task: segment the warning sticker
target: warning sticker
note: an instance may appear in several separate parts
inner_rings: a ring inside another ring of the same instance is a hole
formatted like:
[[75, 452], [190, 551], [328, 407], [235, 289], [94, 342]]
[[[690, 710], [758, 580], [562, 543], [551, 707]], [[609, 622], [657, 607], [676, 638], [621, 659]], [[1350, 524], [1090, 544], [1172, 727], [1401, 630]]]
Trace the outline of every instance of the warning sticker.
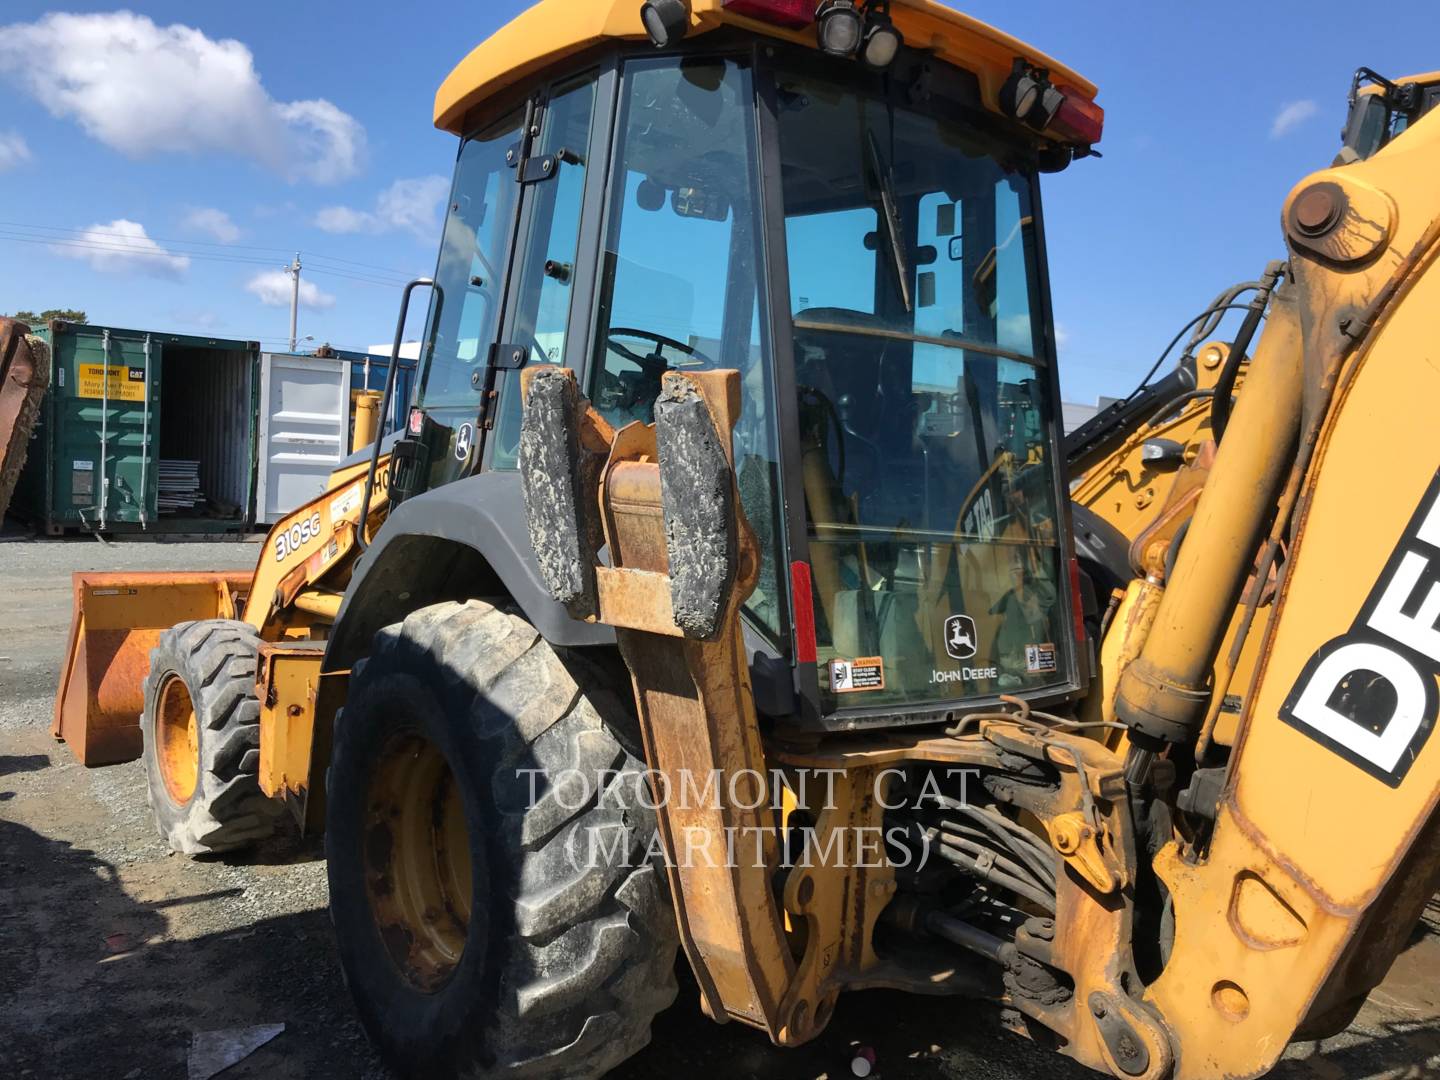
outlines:
[[[98, 364], [80, 364], [77, 395], [82, 398], [143, 402], [146, 396], [143, 369], [131, 369], [121, 366], [107, 368]], [[141, 378], [135, 379], [137, 373]]]
[[874, 657], [851, 660], [832, 660], [829, 665], [831, 690], [836, 693], [848, 693], [866, 691], [876, 691], [885, 689], [883, 658]]
[[330, 505], [330, 513], [332, 525], [342, 519], [346, 518], [360, 507], [363, 493], [363, 485], [353, 487], [332, 501]]
[[1057, 658], [1055, 645], [1047, 642], [1046, 644], [1034, 644], [1026, 646], [1026, 658], [1027, 672], [1031, 674], [1052, 673], [1057, 670]]

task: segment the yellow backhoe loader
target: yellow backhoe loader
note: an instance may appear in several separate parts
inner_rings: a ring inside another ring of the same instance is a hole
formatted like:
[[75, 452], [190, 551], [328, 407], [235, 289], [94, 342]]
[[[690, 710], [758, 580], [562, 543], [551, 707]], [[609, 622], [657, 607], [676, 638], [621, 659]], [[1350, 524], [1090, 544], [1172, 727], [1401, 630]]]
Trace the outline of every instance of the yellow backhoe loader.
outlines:
[[1190, 1080], [1263, 1075], [1291, 1040], [1340, 1030], [1381, 978], [1437, 883], [1440, 619], [1440, 462], [1427, 434], [1440, 376], [1422, 355], [1440, 290], [1440, 120], [1423, 116], [1374, 151], [1302, 181], [1282, 210], [1288, 260], [1257, 282], [1256, 341], [1196, 357], [1213, 395], [1211, 450], [1126, 518], [1070, 509], [1038, 179], [1091, 155], [1104, 121], [1093, 84], [1033, 48], [929, 0], [543, 0], [475, 49], [438, 90], [435, 123], [461, 140], [444, 237], [431, 295], [408, 424], [338, 472], [329, 492], [276, 527], [252, 576], [76, 576], [76, 624], [57, 702], [56, 729], [90, 765], [144, 754], [157, 826], [181, 852], [220, 851], [267, 835], [287, 802], [303, 828], [324, 830], [337, 949], [360, 1019], [387, 1062], [407, 1076], [599, 1077], [644, 1046], [683, 952], [708, 1013], [794, 1047], [825, 1030], [840, 992], [883, 986], [983, 1003], [1010, 1028], [1113, 1077]]

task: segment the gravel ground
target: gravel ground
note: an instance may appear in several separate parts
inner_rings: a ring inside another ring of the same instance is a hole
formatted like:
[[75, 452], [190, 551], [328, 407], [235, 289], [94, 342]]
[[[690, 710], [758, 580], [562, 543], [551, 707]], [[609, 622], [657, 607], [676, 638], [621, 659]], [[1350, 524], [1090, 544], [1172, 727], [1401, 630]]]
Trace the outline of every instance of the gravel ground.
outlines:
[[[253, 543], [178, 543], [0, 542], [0, 1032], [0, 1075], [23, 1077], [182, 1078], [193, 1032], [283, 1022], [286, 1032], [225, 1074], [225, 1078], [385, 1077], [353, 1019], [329, 938], [324, 864], [318, 845], [295, 838], [282, 839], [244, 856], [195, 862], [170, 856], [151, 825], [139, 763], [86, 771], [47, 732], [69, 616], [72, 570], [250, 568], [259, 550]], [[1095, 1075], [993, 1028], [973, 1005], [957, 999], [918, 999], [880, 992], [846, 995], [826, 1035], [801, 1051], [778, 1051], [741, 1025], [714, 1026], [700, 1015], [692, 986], [682, 982], [681, 1000], [657, 1022], [653, 1046], [613, 1076], [621, 1080], [660, 1080], [673, 1077], [826, 1080], [849, 1075], [850, 1047], [859, 1042], [876, 1048], [881, 1077], [933, 1080], [1015, 1080], [1038, 1076], [1077, 1080]], [[1273, 1075], [1282, 1078], [1417, 1080], [1440, 1076], [1440, 914], [1433, 910], [1350, 1031], [1321, 1044], [1295, 1045]]]

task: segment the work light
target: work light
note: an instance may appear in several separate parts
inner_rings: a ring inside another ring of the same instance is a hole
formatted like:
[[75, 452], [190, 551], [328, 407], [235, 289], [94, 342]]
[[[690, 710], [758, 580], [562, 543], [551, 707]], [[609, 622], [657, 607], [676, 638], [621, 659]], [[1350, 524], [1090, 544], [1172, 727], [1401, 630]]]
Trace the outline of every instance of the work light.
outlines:
[[847, 59], [854, 57], [861, 44], [864, 26], [861, 15], [853, 0], [827, 0], [817, 12], [818, 28], [818, 39], [821, 50], [829, 55]]
[[1047, 128], [1066, 100], [1065, 94], [1051, 84], [1047, 72], [1032, 68], [1022, 60], [1017, 59], [1010, 77], [1001, 88], [1000, 99], [1002, 107], [1017, 119], [1038, 130]]
[[656, 47], [665, 48], [683, 39], [688, 31], [690, 23], [690, 14], [687, 0], [648, 0], [641, 7], [641, 19], [650, 38]]
[[1027, 117], [1039, 100], [1042, 88], [1042, 84], [1025, 62], [1017, 59], [1012, 69], [1012, 73], [1000, 90], [1000, 103], [1003, 109], [1013, 117], [1022, 120]]
[[889, 3], [872, 5], [868, 13], [861, 55], [862, 62], [875, 70], [883, 70], [893, 63], [903, 42], [902, 36], [894, 25], [889, 13]]

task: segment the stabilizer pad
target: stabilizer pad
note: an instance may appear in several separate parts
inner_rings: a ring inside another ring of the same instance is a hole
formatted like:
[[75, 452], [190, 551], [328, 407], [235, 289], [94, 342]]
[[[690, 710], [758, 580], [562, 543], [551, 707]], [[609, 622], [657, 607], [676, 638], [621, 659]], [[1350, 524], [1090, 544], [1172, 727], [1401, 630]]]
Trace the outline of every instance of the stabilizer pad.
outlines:
[[702, 395], [682, 373], [667, 373], [655, 409], [655, 422], [675, 624], [690, 638], [709, 639], [715, 637], [737, 576], [738, 557], [733, 475], [727, 454]]

